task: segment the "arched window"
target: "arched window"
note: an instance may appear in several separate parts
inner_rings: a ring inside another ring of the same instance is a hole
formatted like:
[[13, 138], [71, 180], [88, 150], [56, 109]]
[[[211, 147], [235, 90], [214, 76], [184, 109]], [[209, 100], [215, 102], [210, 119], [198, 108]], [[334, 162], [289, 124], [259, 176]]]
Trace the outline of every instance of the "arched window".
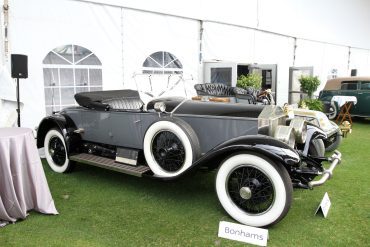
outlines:
[[182, 74], [183, 72], [183, 67], [181, 63], [177, 58], [177, 57], [170, 53], [165, 51], [160, 51], [152, 54], [145, 60], [142, 67], [143, 67], [143, 73], [146, 74]]
[[71, 44], [58, 47], [49, 52], [43, 60], [43, 72], [45, 96], [46, 112], [49, 116], [53, 111], [58, 111], [65, 107], [75, 105], [74, 94], [81, 92], [102, 90], [102, 65], [98, 57], [89, 50], [83, 47]]

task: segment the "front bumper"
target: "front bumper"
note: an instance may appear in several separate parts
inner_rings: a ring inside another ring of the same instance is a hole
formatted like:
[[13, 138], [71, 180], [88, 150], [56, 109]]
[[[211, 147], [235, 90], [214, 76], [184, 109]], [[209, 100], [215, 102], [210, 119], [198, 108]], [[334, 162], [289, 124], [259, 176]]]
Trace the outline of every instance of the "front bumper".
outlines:
[[331, 161], [330, 167], [328, 169], [324, 169], [324, 170], [322, 173], [322, 177], [318, 180], [309, 182], [308, 185], [311, 190], [314, 187], [319, 186], [323, 184], [333, 176], [333, 172], [336, 167], [341, 161], [341, 153], [337, 150], [335, 150], [333, 155], [329, 158], [329, 161]]

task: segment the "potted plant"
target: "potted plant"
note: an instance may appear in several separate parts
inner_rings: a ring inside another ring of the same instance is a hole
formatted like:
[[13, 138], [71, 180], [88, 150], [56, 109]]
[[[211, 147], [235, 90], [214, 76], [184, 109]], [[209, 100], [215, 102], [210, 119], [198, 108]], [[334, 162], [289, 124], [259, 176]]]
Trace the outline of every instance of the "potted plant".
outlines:
[[244, 76], [246, 75], [242, 75], [238, 78], [237, 83], [237, 87], [243, 88], [246, 89], [249, 87], [251, 87], [257, 90], [259, 90], [261, 89], [262, 81], [262, 76], [259, 74], [255, 72], [254, 72]]
[[307, 108], [311, 110], [323, 111], [323, 106], [322, 102], [318, 99], [315, 99], [312, 97], [314, 92], [316, 91], [320, 84], [321, 83], [317, 76], [304, 76], [302, 75], [299, 79], [300, 84], [301, 86], [301, 90], [305, 93], [307, 93], [308, 97], [304, 99], [303, 99], [299, 102], [299, 106], [303, 108]]

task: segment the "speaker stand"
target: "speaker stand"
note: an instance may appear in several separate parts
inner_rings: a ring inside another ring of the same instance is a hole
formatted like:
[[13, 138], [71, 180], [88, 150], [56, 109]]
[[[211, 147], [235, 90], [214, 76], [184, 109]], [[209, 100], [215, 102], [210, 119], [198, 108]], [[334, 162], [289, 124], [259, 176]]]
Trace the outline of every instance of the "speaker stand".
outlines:
[[17, 110], [16, 110], [18, 114], [18, 121], [17, 119], [18, 127], [22, 126], [21, 125], [20, 112], [20, 99], [19, 84], [19, 78], [16, 78], [17, 86]]

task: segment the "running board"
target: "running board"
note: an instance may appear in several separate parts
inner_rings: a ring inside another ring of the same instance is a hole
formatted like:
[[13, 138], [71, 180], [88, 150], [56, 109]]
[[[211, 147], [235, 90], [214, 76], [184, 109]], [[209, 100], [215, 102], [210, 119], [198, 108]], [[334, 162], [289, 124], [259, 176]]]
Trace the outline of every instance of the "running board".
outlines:
[[140, 165], [136, 166], [128, 165], [120, 163], [115, 162], [115, 160], [98, 156], [90, 154], [82, 153], [75, 155], [69, 157], [70, 160], [82, 163], [99, 167], [119, 172], [139, 177], [142, 177], [142, 175], [150, 170], [149, 166], [144, 166]]

